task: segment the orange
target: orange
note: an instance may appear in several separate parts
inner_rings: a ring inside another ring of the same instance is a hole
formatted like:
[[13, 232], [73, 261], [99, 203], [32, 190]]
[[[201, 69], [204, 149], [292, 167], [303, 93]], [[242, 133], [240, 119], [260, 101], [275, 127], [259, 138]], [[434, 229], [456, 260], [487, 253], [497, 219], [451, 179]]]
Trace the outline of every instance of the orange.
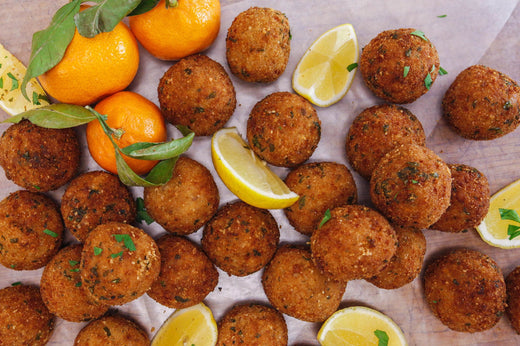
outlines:
[[177, 6], [166, 8], [165, 1], [161, 0], [153, 9], [143, 14], [130, 17], [129, 21], [131, 29], [137, 39], [147, 51], [157, 58], [165, 60], [177, 60], [202, 51], [209, 47], [217, 37], [220, 27], [220, 0], [178, 0]]
[[[106, 124], [113, 129], [123, 133], [119, 139], [112, 137], [121, 149], [137, 142], [164, 142], [167, 137], [167, 132], [165, 122], [159, 108], [153, 103], [137, 93], [126, 91], [122, 91], [105, 98], [96, 105], [95, 110], [100, 113], [107, 116]], [[93, 159], [104, 169], [117, 174], [115, 151], [110, 139], [104, 132], [99, 122], [95, 120], [87, 124], [86, 133], [88, 148]], [[145, 174], [153, 168], [157, 161], [143, 160], [136, 159], [123, 155], [124, 159], [133, 171], [140, 175]]]
[[54, 67], [39, 77], [39, 81], [48, 94], [62, 103], [68, 103], [82, 105], [92, 104], [102, 98], [124, 89], [131, 83], [137, 72], [139, 64], [139, 53], [137, 41], [128, 27], [123, 23], [119, 23], [111, 32], [101, 33], [92, 38], [83, 37], [76, 31], [72, 40], [67, 48], [63, 59]]

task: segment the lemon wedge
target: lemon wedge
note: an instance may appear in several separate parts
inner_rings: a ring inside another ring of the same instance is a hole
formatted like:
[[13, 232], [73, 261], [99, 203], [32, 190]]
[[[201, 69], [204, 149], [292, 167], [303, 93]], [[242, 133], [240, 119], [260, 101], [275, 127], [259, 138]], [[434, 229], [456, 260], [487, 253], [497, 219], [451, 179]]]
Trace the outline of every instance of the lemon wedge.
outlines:
[[356, 34], [351, 24], [344, 24], [333, 28], [323, 34], [313, 43], [300, 60], [293, 74], [292, 83], [293, 89], [299, 94], [314, 104], [321, 107], [327, 107], [339, 101], [347, 92], [351, 84], [356, 72], [359, 55], [359, 49]]
[[213, 135], [211, 145], [212, 158], [214, 166], [218, 174], [226, 186], [239, 198], [243, 201], [258, 208], [271, 209], [278, 209], [285, 208], [293, 204], [297, 201], [299, 196], [290, 190], [284, 182], [273, 172], [269, 168], [264, 161], [258, 158], [241, 137], [236, 128], [233, 127], [220, 129]]
[[27, 95], [32, 99], [29, 101], [23, 96], [20, 88], [26, 72], [26, 68], [13, 54], [6, 50], [4, 46], [0, 44], [0, 107], [6, 111], [9, 115], [15, 115], [22, 112], [49, 104], [47, 96], [41, 86], [35, 78], [31, 79], [27, 86]]
[[216, 322], [210, 309], [203, 303], [198, 304], [187, 308], [177, 310], [167, 319], [158, 331], [151, 342], [151, 346], [183, 346], [187, 345], [208, 346], [214, 346], [217, 341], [218, 334]]
[[511, 216], [520, 215], [520, 180], [517, 180], [495, 193], [490, 199], [490, 204], [488, 212], [481, 224], [477, 226], [477, 230], [484, 241], [493, 246], [507, 249], [520, 247], [520, 222]]
[[318, 340], [322, 346], [361, 345], [375, 345], [384, 344], [385, 339], [388, 346], [407, 345], [407, 342], [403, 333], [397, 324], [387, 316], [376, 310], [361, 306], [355, 306], [336, 311], [326, 320], [318, 332]]

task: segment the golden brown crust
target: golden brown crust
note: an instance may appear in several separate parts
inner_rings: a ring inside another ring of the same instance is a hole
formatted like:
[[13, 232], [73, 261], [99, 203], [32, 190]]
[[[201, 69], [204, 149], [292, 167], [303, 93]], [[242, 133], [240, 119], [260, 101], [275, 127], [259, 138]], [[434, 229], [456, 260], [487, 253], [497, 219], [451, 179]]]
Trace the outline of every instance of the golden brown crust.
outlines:
[[244, 276], [251, 274], [261, 269], [270, 261], [276, 250], [280, 235], [277, 222], [268, 210], [257, 208], [240, 201], [224, 205], [207, 224], [204, 229], [201, 243], [203, 249], [210, 259], [221, 269], [231, 275]]
[[265, 292], [270, 302], [278, 311], [298, 319], [311, 322], [322, 322], [338, 309], [347, 284], [335, 281], [324, 275], [315, 265], [312, 260], [310, 249], [306, 246], [282, 245], [277, 251], [270, 263], [266, 267], [262, 276], [262, 284]]
[[80, 241], [84, 242], [89, 232], [100, 224], [112, 221], [116, 222], [131, 223], [135, 220], [136, 210], [135, 202], [128, 188], [121, 182], [117, 176], [107, 172], [101, 171], [92, 171], [80, 175], [71, 181], [61, 199], [61, 210], [66, 228]]
[[[359, 67], [366, 85], [375, 95], [389, 102], [401, 104], [413, 102], [428, 91], [426, 84], [432, 85], [437, 77], [440, 65], [438, 54], [434, 46], [425, 36], [420, 37], [422, 33], [411, 28], [382, 31], [364, 47], [361, 53]], [[414, 32], [419, 35], [411, 34]]]
[[67, 246], [61, 249], [52, 259], [43, 270], [40, 283], [40, 290], [43, 301], [51, 313], [63, 319], [74, 322], [78, 322], [91, 320], [100, 317], [108, 310], [108, 306], [94, 302], [89, 297], [82, 284], [79, 270], [81, 257], [82, 245], [77, 244]]
[[166, 234], [157, 240], [157, 244], [161, 255], [161, 271], [159, 276], [147, 293], [152, 298], [161, 304], [173, 308], [185, 308], [200, 303], [214, 289], [218, 282], [218, 271], [210, 260], [206, 255], [197, 245], [186, 238], [170, 234]]
[[520, 266], [514, 269], [505, 279], [507, 296], [507, 304], [506, 313], [512, 326], [519, 335], [520, 333]]
[[333, 279], [345, 282], [356, 279], [369, 278], [380, 272], [388, 263], [396, 251], [397, 241], [394, 229], [381, 214], [367, 207], [359, 205], [347, 205], [330, 210], [331, 218], [313, 232], [311, 239], [312, 258], [317, 267], [326, 275]]
[[236, 93], [231, 80], [222, 65], [206, 56], [197, 54], [181, 59], [166, 71], [160, 80], [158, 88], [158, 96], [161, 110], [166, 120], [175, 125], [183, 125], [189, 127], [197, 136], [208, 136], [224, 126], [234, 112], [236, 105]]
[[506, 307], [506, 287], [501, 270], [490, 257], [480, 252], [468, 249], [459, 249], [438, 258], [426, 268], [424, 276], [424, 286], [425, 298], [434, 315], [445, 325], [453, 330], [463, 332], [480, 332], [491, 328], [498, 322]]
[[366, 179], [370, 179], [372, 172], [379, 161], [385, 154], [397, 146], [404, 144], [412, 144], [425, 145], [426, 137], [421, 123], [409, 110], [403, 107], [391, 104], [384, 104], [370, 107], [362, 111], [354, 120], [349, 129], [346, 140], [346, 149], [347, 157], [354, 170]]
[[451, 174], [448, 167], [441, 158], [428, 148], [414, 144], [400, 146], [390, 151], [380, 160], [373, 173], [370, 182], [370, 195], [373, 203], [389, 220], [398, 225], [419, 228], [427, 228], [437, 221], [448, 207], [450, 202], [451, 188]]
[[152, 284], [158, 276], [160, 271], [160, 255], [159, 250], [154, 240], [142, 230], [127, 224], [112, 222], [98, 226], [88, 234], [82, 251], [80, 272], [83, 286], [89, 294], [90, 298], [97, 302], [109, 305], [121, 305], [136, 299], [149, 290]]
[[232, 73], [243, 80], [251, 82], [271, 82], [277, 79], [285, 70], [290, 54], [290, 28], [288, 19], [282, 12], [269, 8], [252, 7], [240, 13], [233, 21], [227, 32], [226, 43], [226, 58]]
[[293, 167], [306, 161], [313, 153], [317, 147], [321, 137], [321, 123], [316, 111], [310, 103], [300, 96], [289, 92], [275, 92], [256, 103], [249, 116], [247, 123], [247, 137], [249, 145], [260, 158], [276, 166]]
[[482, 173], [475, 168], [464, 164], [447, 164], [451, 171], [452, 181], [450, 205], [438, 221], [429, 228], [447, 232], [459, 232], [471, 229], [479, 225], [486, 215], [488, 211], [490, 202], [490, 194], [488, 180]]
[[24, 190], [20, 190], [10, 194], [0, 202], [0, 263], [8, 268], [16, 270], [33, 270], [45, 266], [58, 251], [62, 243], [64, 229], [62, 219], [57, 205], [50, 198], [43, 194]]
[[43, 192], [57, 189], [71, 180], [77, 173], [80, 163], [80, 147], [78, 137], [73, 129], [53, 129], [36, 126], [27, 120], [11, 126], [5, 131], [0, 139], [0, 165], [4, 168], [6, 177], [18, 185], [32, 192]]
[[194, 232], [204, 225], [216, 212], [218, 208], [220, 200], [218, 189], [216, 184], [209, 170], [201, 164], [196, 161], [182, 155], [178, 160], [173, 171], [172, 177], [166, 184], [155, 187], [146, 187], [144, 190], [144, 201], [146, 209], [153, 219], [168, 231], [175, 234], [182, 235], [186, 235]]
[[282, 314], [271, 307], [259, 304], [241, 304], [235, 306], [229, 311], [224, 316], [218, 323], [218, 337], [217, 346], [236, 345], [262, 346], [266, 345], [277, 346], [285, 346], [288, 342], [288, 332], [286, 323]]
[[515, 130], [520, 124], [520, 88], [516, 82], [506, 75], [498, 71], [482, 65], [473, 65], [460, 72], [448, 89], [445, 94], [442, 103], [444, 117], [456, 132], [462, 137], [475, 140], [491, 140], [505, 135]]
[[53, 332], [55, 324], [55, 317], [49, 311], [41, 299], [39, 288], [35, 286], [18, 285], [0, 289], [0, 342], [4, 345], [31, 345], [38, 346], [47, 344]]
[[131, 346], [150, 346], [150, 340], [146, 332], [134, 322], [121, 316], [115, 315], [107, 315], [91, 322], [82, 329], [75, 338], [74, 346], [112, 346], [120, 345]]
[[419, 274], [422, 268], [424, 258], [426, 249], [426, 240], [424, 235], [421, 230], [413, 228], [409, 228], [398, 226], [393, 226], [396, 233], [398, 244], [395, 254], [391, 259], [386, 267], [374, 276], [365, 280], [380, 288], [387, 289], [394, 289], [399, 288], [413, 281]]
[[353, 177], [349, 170], [345, 165], [333, 162], [314, 162], [312, 163], [304, 164], [292, 170], [286, 177], [285, 182], [291, 190], [299, 195], [298, 202], [283, 210], [291, 225], [298, 231], [307, 235], [311, 235], [322, 219], [327, 209], [332, 209], [338, 206], [349, 204], [357, 203], [357, 188]]

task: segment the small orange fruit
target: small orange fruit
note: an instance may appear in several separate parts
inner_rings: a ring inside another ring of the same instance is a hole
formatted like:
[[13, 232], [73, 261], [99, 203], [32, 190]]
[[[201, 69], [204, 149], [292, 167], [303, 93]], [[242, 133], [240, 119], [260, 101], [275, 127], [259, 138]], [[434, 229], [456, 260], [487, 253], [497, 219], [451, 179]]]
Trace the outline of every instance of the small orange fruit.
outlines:
[[[165, 122], [159, 108], [153, 103], [137, 93], [126, 91], [122, 91], [105, 98], [96, 105], [95, 110], [100, 113], [107, 116], [106, 124], [111, 128], [123, 132], [119, 138], [112, 137], [121, 149], [137, 142], [164, 142], [167, 137], [167, 132]], [[93, 159], [103, 168], [117, 175], [116, 159], [114, 147], [98, 121], [92, 121], [87, 125], [86, 134], [88, 148]], [[150, 171], [158, 161], [136, 159], [123, 155], [126, 162], [134, 172], [141, 175]]]
[[178, 0], [176, 7], [166, 7], [165, 0], [161, 0], [153, 9], [143, 14], [130, 17], [129, 22], [132, 31], [137, 39], [147, 51], [157, 58], [165, 60], [176, 60], [202, 51], [209, 47], [217, 37], [220, 27], [220, 0]]
[[80, 35], [77, 30], [65, 53], [63, 59], [54, 67], [39, 77], [39, 81], [47, 93], [62, 103], [86, 105], [96, 102], [102, 98], [124, 89], [131, 83], [137, 72], [139, 64], [139, 53], [137, 41], [128, 27], [123, 23], [119, 23], [112, 31], [99, 34], [92, 38], [87, 38]]

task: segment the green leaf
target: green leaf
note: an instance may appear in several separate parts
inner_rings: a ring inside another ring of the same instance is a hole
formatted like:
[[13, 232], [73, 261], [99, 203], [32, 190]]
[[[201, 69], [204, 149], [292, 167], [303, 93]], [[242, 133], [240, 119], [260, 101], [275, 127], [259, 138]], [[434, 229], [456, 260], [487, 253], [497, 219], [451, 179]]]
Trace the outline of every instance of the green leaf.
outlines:
[[318, 227], [319, 228], [321, 228], [325, 223], [331, 219], [331, 214], [330, 209], [327, 209]]
[[378, 346], [387, 346], [388, 344], [389, 338], [388, 334], [384, 331], [380, 330], [375, 330], [374, 333], [375, 335], [378, 339]]
[[7, 119], [2, 122], [14, 123], [18, 123], [24, 119], [27, 119], [34, 124], [42, 127], [60, 129], [73, 127], [88, 123], [97, 117], [87, 109], [81, 106], [68, 104], [52, 104], [50, 105], [34, 109], [21, 113], [13, 117]]
[[130, 251], [136, 251], [136, 248], [134, 243], [130, 235], [128, 234], [114, 234], [114, 237], [117, 242], [123, 242], [125, 247]]
[[347, 70], [348, 72], [352, 72], [354, 69], [358, 67], [358, 63], [353, 63], [347, 66]]
[[429, 41], [428, 40], [425, 35], [425, 33], [419, 30], [417, 30], [413, 32], [412, 31], [411, 35], [415, 35], [415, 36], [419, 37], [425, 41]]
[[499, 213], [502, 220], [508, 220], [515, 221], [520, 223], [520, 217], [516, 210], [510, 209], [499, 208]]
[[52, 237], [57, 238], [58, 236], [58, 234], [48, 229], [44, 229], [43, 232], [44, 233]]
[[74, 20], [79, 33], [85, 37], [91, 38], [102, 32], [111, 32], [117, 24], [140, 4], [141, 0], [99, 0], [97, 4], [86, 9], [78, 13], [74, 16]]
[[409, 72], [410, 68], [410, 66], [404, 66], [403, 73], [403, 77], [406, 78]]
[[445, 75], [449, 74], [448, 73], [445, 69], [440, 66], [439, 69], [439, 74], [440, 76]]
[[74, 36], [75, 30], [74, 15], [78, 13], [80, 8], [81, 0], [73, 0], [60, 8], [53, 17], [50, 26], [33, 34], [32, 43], [31, 55], [25, 76], [21, 85], [21, 91], [25, 98], [30, 101], [26, 89], [27, 83], [33, 78], [41, 75], [55, 66], [61, 61], [69, 44]]
[[93, 249], [94, 255], [97, 256], [101, 254], [103, 250], [104, 249], [94, 246]]
[[136, 200], [136, 211], [137, 209], [136, 216], [136, 220], [138, 223], [145, 222], [149, 225], [155, 221], [149, 214], [146, 209], [143, 198], [139, 197]]
[[172, 141], [164, 143], [145, 143], [147, 142], [136, 143], [121, 149], [122, 153], [133, 158], [147, 160], [160, 160], [167, 159], [178, 156], [187, 151], [191, 145], [195, 134], [192, 131], [190, 134], [182, 138], [172, 140]]
[[132, 16], [142, 14], [147, 12], [154, 8], [159, 2], [161, 0], [142, 0], [140, 4], [130, 13], [129, 12], [128, 16]]
[[178, 157], [174, 157], [169, 159], [161, 161], [150, 171], [146, 178], [147, 181], [151, 183], [156, 185], [160, 185], [164, 184], [170, 180], [172, 176], [173, 170], [178, 159]]
[[509, 240], [511, 240], [519, 236], [520, 234], [520, 226], [512, 225], [508, 225], [507, 233], [509, 236]]

